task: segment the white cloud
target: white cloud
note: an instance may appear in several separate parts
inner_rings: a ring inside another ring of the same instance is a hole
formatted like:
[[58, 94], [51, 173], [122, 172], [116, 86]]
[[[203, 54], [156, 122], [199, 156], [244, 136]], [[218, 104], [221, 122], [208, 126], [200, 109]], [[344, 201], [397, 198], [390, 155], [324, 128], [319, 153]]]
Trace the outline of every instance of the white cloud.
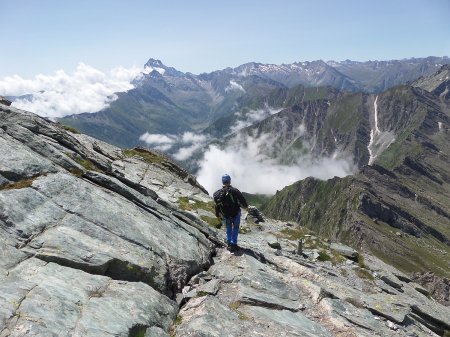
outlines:
[[185, 132], [181, 137], [182, 142], [187, 144], [191, 143], [195, 143], [195, 142], [199, 143], [203, 143], [208, 140], [207, 139], [206, 135], [198, 134], [196, 134], [192, 132]]
[[182, 161], [187, 159], [192, 156], [193, 153], [205, 145], [204, 143], [196, 143], [186, 147], [182, 147], [172, 156], [177, 160], [178, 160]]
[[23, 99], [13, 102], [13, 106], [30, 111], [45, 117], [54, 118], [86, 112], [96, 112], [106, 107], [109, 103], [117, 98], [113, 93], [126, 91], [133, 88], [131, 81], [142, 74], [149, 72], [153, 69], [143, 69], [137, 66], [129, 68], [117, 67], [109, 71], [109, 73], [104, 73], [84, 63], [80, 63], [72, 74], [68, 74], [62, 70], [56, 71], [54, 75], [38, 75], [33, 79], [25, 79], [17, 75], [9, 76], [0, 81], [0, 96], [18, 96], [28, 94], [34, 95], [31, 100]]
[[264, 154], [267, 149], [267, 144], [274, 144], [273, 138], [265, 134], [263, 138], [256, 139], [250, 136], [238, 137], [223, 150], [214, 144], [208, 148], [200, 165], [200, 169], [197, 175], [200, 183], [211, 193], [221, 187], [220, 177], [226, 172], [232, 176], [232, 183], [242, 191], [253, 193], [273, 194], [284, 187], [304, 178], [311, 176], [321, 179], [327, 179], [336, 176], [345, 176], [354, 172], [354, 168], [350, 160], [336, 158], [337, 156], [314, 159], [309, 156], [300, 157], [297, 163], [290, 165], [281, 165], [275, 160]]
[[156, 144], [173, 144], [175, 141], [175, 136], [169, 136], [161, 134], [150, 134], [147, 132], [142, 135], [141, 135], [139, 139], [151, 145]]
[[206, 136], [201, 134], [197, 134], [192, 132], [186, 132], [180, 135], [173, 135], [153, 134], [145, 133], [141, 135], [139, 139], [145, 142], [152, 147], [157, 150], [163, 151], [167, 151], [171, 149], [175, 144], [180, 145], [180, 147], [173, 155], [174, 158], [181, 161], [188, 159], [193, 153], [205, 145], [210, 139]]
[[173, 135], [154, 134], [150, 134], [146, 132], [139, 137], [139, 140], [146, 142], [147, 144], [151, 146], [155, 149], [164, 152], [170, 150], [174, 144], [177, 140], [177, 136]]
[[256, 110], [252, 110], [248, 112], [244, 115], [243, 112], [236, 112], [235, 115], [241, 118], [230, 128], [231, 133], [234, 133], [257, 122], [261, 121], [274, 114], [281, 112], [282, 108], [277, 109], [266, 106], [265, 108]]

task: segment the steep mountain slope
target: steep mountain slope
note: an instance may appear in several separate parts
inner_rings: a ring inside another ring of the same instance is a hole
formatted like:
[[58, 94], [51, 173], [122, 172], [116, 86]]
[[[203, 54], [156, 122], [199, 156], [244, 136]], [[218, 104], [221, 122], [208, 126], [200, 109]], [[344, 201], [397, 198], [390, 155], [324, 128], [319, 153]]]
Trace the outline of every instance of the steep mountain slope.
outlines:
[[[211, 221], [211, 200], [194, 178], [165, 157], [141, 148], [123, 150], [88, 136], [67, 131], [61, 126], [27, 112], [0, 105], [0, 336], [117, 336], [121, 337], [154, 336], [264, 336], [387, 336], [395, 332], [399, 336], [438, 336], [450, 330], [450, 309], [427, 297], [428, 291], [413, 282], [410, 277], [368, 255], [362, 256], [348, 247], [324, 241], [307, 231], [294, 229], [292, 225], [268, 219], [259, 224], [243, 221], [239, 252], [232, 254], [223, 248], [224, 232], [208, 226], [201, 218]], [[297, 249], [298, 239], [304, 239], [303, 251]]]
[[[391, 149], [381, 156], [380, 161], [389, 166], [394, 165], [393, 161], [402, 160], [408, 150], [402, 142], [423, 120], [426, 114], [440, 109], [439, 104], [429, 93], [416, 87], [406, 86], [395, 87], [377, 95], [373, 94], [341, 92], [329, 87], [319, 88], [305, 88], [301, 86], [287, 90], [280, 89], [265, 98], [264, 102], [259, 101], [261, 106], [271, 104], [285, 107], [279, 112], [271, 115], [225, 138], [221, 147], [227, 147], [238, 139], [245, 144], [248, 139], [255, 141], [267, 139], [261, 147], [260, 153], [288, 164], [293, 163], [305, 156], [315, 158], [328, 157], [347, 158], [360, 168], [377, 159], [389, 145]], [[240, 115], [234, 118], [221, 119], [206, 130], [216, 135], [231, 129], [247, 115]]]
[[281, 190], [265, 207], [266, 212], [273, 217], [296, 221], [325, 235], [351, 244], [355, 247], [366, 249], [401, 269], [408, 271], [415, 270], [431, 270], [442, 276], [450, 276], [449, 256], [450, 252], [450, 150], [448, 146], [450, 139], [449, 127], [450, 123], [450, 110], [448, 102], [443, 98], [418, 88], [402, 86], [390, 90], [377, 96], [377, 113], [378, 133], [375, 121], [372, 121], [372, 143], [376, 142], [377, 137], [389, 139], [389, 146], [380, 148], [372, 160], [372, 166], [363, 167], [360, 173], [344, 178], [336, 178], [326, 181], [307, 179]]

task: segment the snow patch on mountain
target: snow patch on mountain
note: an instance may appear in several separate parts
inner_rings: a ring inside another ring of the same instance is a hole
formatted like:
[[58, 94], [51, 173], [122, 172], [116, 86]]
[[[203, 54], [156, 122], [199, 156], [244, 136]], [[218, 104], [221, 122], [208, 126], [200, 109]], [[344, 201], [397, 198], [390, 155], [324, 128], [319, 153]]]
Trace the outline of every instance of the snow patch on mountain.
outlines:
[[226, 93], [227, 91], [236, 90], [241, 91], [245, 93], [246, 92], [244, 88], [238, 83], [230, 79], [229, 86], [225, 88]]
[[387, 131], [381, 132], [378, 126], [378, 107], [377, 103], [378, 99], [377, 95], [374, 102], [374, 127], [371, 131], [370, 136], [370, 141], [368, 147], [369, 156], [369, 160], [368, 165], [372, 165], [378, 156], [380, 154], [392, 144], [395, 140], [395, 134], [391, 131]]

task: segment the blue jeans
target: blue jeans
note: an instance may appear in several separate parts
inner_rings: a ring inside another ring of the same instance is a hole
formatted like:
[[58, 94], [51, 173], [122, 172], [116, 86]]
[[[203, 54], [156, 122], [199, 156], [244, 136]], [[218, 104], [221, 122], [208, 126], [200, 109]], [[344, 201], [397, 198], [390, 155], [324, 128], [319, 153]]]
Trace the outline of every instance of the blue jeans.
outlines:
[[225, 218], [226, 227], [227, 235], [227, 242], [233, 245], [237, 245], [237, 241], [239, 230], [241, 212], [239, 212], [236, 216], [228, 218]]

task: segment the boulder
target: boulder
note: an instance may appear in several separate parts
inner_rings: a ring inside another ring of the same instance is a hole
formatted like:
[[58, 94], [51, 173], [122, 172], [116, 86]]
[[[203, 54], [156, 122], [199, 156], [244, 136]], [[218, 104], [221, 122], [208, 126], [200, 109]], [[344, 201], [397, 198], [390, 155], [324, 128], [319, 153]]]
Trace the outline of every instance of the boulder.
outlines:
[[348, 258], [353, 260], [357, 260], [358, 256], [358, 252], [352, 248], [348, 246], [338, 243], [331, 243], [330, 245], [330, 249]]

